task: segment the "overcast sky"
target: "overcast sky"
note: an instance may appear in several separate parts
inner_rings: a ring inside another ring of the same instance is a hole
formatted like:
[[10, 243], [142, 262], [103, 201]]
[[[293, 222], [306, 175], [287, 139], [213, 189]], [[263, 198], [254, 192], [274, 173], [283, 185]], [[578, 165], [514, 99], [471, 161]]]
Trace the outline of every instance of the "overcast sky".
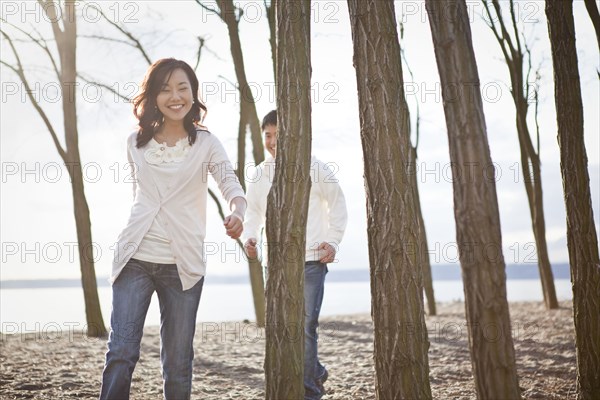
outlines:
[[[1, 145], [2, 169], [1, 213], [2, 256], [1, 279], [72, 278], [80, 277], [69, 177], [43, 122], [31, 104], [15, 74], [3, 67], [1, 71], [2, 88]], [[352, 43], [346, 2], [320, 1], [312, 4], [313, 155], [336, 166], [336, 175], [345, 193], [350, 219], [334, 268], [368, 268], [368, 256], [362, 150], [360, 141], [355, 72], [352, 63]], [[175, 57], [194, 64], [199, 35], [206, 40], [197, 72], [209, 111], [205, 124], [223, 143], [231, 159], [235, 161], [239, 102], [235, 88], [229, 82], [235, 80], [226, 28], [219, 18], [201, 9], [194, 1], [179, 2], [151, 1], [145, 2], [102, 2], [104, 11], [138, 36], [152, 58]], [[447, 137], [438, 75], [426, 13], [422, 2], [396, 2], [397, 19], [405, 24], [404, 46], [414, 79], [404, 70], [408, 102], [414, 115], [417, 102], [421, 113], [421, 133], [418, 151], [417, 174], [432, 263], [444, 264], [458, 262]], [[97, 246], [97, 276], [108, 276], [111, 265], [113, 244], [127, 221], [131, 204], [131, 184], [127, 182], [125, 140], [136, 124], [129, 104], [114, 98], [110, 91], [82, 83], [78, 87], [78, 122], [81, 156], [86, 176], [85, 189], [91, 213], [93, 239]], [[509, 76], [496, 40], [481, 18], [482, 7], [479, 1], [470, 1], [469, 7], [492, 159], [495, 164], [505, 262], [510, 263], [535, 263], [535, 249], [521, 170], [514, 109], [508, 88]], [[550, 50], [543, 1], [517, 2], [520, 23], [533, 49], [533, 66], [540, 66], [539, 109], [541, 159], [548, 246], [552, 263], [568, 262], [565, 215], [557, 140]], [[100, 20], [90, 6], [80, 5], [78, 13], [78, 67], [84, 74], [132, 95], [148, 67], [138, 51], [123, 44], [82, 37], [90, 34], [123, 39], [115, 28]], [[596, 230], [599, 224], [599, 112], [598, 48], [593, 28], [582, 1], [575, 1], [575, 24], [584, 109], [585, 130]], [[261, 2], [240, 2], [245, 11], [240, 28], [248, 79], [254, 88], [260, 118], [276, 106], [267, 21]], [[16, 43], [37, 96], [62, 138], [60, 95], [46, 56], [33, 46], [20, 42]], [[208, 275], [247, 274], [247, 268], [233, 242], [225, 236], [214, 205], [210, 203], [206, 242], [218, 243], [219, 252], [209, 257]], [[37, 2], [2, 2], [2, 17], [28, 31], [33, 23], [46, 38], [51, 38], [50, 25]], [[1, 45], [2, 61], [15, 62], [4, 39]], [[5, 27], [10, 34], [18, 35], [14, 29]]]

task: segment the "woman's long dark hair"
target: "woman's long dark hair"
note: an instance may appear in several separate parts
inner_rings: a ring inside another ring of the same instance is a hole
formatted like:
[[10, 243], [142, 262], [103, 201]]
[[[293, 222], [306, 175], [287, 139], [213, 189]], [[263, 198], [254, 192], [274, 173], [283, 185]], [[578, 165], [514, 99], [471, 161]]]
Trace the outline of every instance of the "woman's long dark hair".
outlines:
[[153, 63], [148, 70], [141, 85], [141, 91], [133, 100], [134, 107], [133, 112], [138, 120], [138, 124], [140, 128], [136, 140], [136, 147], [139, 148], [147, 144], [153, 137], [156, 129], [162, 124], [163, 116], [157, 106], [156, 99], [164, 83], [169, 80], [172, 73], [175, 69], [182, 69], [186, 74], [190, 82], [194, 101], [191, 109], [184, 118], [184, 125], [185, 129], [188, 133], [188, 139], [191, 146], [196, 140], [196, 132], [197, 127], [205, 129], [201, 124], [207, 111], [206, 106], [198, 99], [199, 86], [199, 82], [193, 70], [186, 62], [172, 58], [163, 58]]

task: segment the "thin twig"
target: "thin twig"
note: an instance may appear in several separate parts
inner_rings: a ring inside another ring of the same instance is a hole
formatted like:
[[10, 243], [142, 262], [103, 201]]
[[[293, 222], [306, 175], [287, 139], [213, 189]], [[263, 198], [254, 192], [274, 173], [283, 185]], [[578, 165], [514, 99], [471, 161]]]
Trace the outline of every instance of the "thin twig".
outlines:
[[9, 35], [4, 31], [0, 29], [0, 32], [8, 42], [17, 62], [17, 68], [3, 61], [0, 62], [15, 72], [25, 87], [26, 92], [35, 109], [36, 109], [43, 120], [49, 131], [59, 154], [63, 160], [67, 161], [67, 153], [62, 147], [59, 141], [56, 133], [48, 117], [35, 98], [25, 75], [23, 67], [18, 53]]
[[91, 7], [96, 10], [107, 22], [113, 26], [122, 33], [133, 42], [132, 46], [138, 49], [148, 64], [151, 65], [152, 63], [151, 59], [144, 49], [141, 43], [138, 39], [133, 36], [133, 34], [128, 31], [115, 22], [105, 15], [103, 11], [97, 7], [93, 6]]
[[60, 73], [57, 66], [56, 62], [47, 45], [46, 41], [32, 25], [32, 29], [39, 35], [39, 38], [36, 38], [28, 32], [7, 21], [3, 19], [0, 19], [3, 23], [8, 25], [19, 31], [28, 37], [48, 55], [54, 71], [58, 79], [60, 79]]
[[123, 95], [108, 85], [103, 83], [98, 82], [86, 77], [80, 73], [77, 73], [77, 77], [90, 84], [101, 87], [108, 90], [125, 101], [131, 103], [132, 99], [124, 95]]

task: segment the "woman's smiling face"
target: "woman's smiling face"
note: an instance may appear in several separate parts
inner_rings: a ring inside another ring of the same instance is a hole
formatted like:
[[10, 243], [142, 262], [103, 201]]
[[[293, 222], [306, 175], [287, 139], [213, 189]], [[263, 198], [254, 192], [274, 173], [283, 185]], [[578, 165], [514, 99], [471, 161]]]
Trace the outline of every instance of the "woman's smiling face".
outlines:
[[179, 68], [172, 71], [168, 79], [163, 85], [156, 99], [158, 109], [163, 115], [166, 122], [182, 122], [184, 118], [191, 109], [194, 101], [190, 82], [188, 76], [182, 69]]

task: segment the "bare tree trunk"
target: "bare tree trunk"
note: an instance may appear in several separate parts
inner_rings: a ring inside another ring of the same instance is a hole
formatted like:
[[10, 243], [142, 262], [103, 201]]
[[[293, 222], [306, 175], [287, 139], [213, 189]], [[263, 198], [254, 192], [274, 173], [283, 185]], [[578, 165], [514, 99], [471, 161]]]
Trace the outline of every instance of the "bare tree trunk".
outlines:
[[[450, 149], [450, 159], [454, 166], [453, 171], [454, 204], [458, 247], [464, 283], [466, 312], [472, 365], [478, 398], [485, 399], [499, 398], [506, 399], [520, 399], [506, 290], [505, 264], [502, 252], [501, 233], [495, 181], [483, 172], [492, 165], [489, 149], [475, 57], [472, 46], [471, 34], [465, 1], [440, 2], [436, 0], [426, 0], [437, 63], [442, 85], [442, 92]], [[454, 12], [448, 17], [448, 7]]]
[[244, 121], [244, 111], [240, 109], [240, 117], [238, 127], [237, 150], [237, 165], [236, 174], [240, 182], [245, 192], [246, 190], [244, 173], [245, 169], [245, 161], [246, 139], [246, 125]]
[[587, 165], [587, 155], [584, 141], [583, 112], [573, 16], [572, 1], [546, 1], [546, 11], [554, 70], [556, 111], [564, 193], [567, 215], [567, 240], [572, 279], [576, 351], [577, 357], [577, 377], [578, 399], [599, 399], [600, 392], [600, 264], [597, 235], [594, 222]]
[[273, 68], [274, 74], [275, 84], [277, 83], [276, 60], [276, 33], [275, 10], [275, 4], [276, 0], [270, 0], [270, 4], [268, 5], [266, 0], [264, 0], [265, 7], [266, 11], [270, 34], [269, 39], [273, 64]]
[[[228, 29], [230, 41], [230, 48], [234, 64], [235, 71], [240, 93], [241, 109], [241, 117], [250, 130], [253, 149], [253, 155], [255, 163], [258, 164], [264, 160], [264, 148], [262, 142], [262, 137], [258, 115], [256, 109], [255, 100], [247, 79], [239, 34], [239, 21], [236, 16], [233, 0], [218, 0], [218, 4], [220, 9], [220, 16], [225, 23]], [[243, 169], [243, 164], [237, 167]]]
[[[51, 1], [44, 5], [43, 9], [51, 23], [60, 59], [58, 64], [49, 49], [46, 40], [40, 36], [36, 38], [32, 34], [17, 28], [46, 53], [61, 85], [64, 130], [66, 149], [62, 147], [55, 129], [45, 112], [33, 95], [17, 50], [12, 39], [5, 31], [1, 33], [7, 41], [16, 59], [16, 67], [3, 61], [0, 62], [15, 72], [25, 87], [25, 91], [34, 107], [44, 122], [52, 138], [54, 144], [70, 175], [74, 205], [74, 212], [78, 242], [78, 248], [86, 314], [87, 328], [87, 335], [91, 337], [100, 337], [107, 336], [99, 302], [94, 265], [93, 245], [88, 205], [85, 196], [78, 141], [75, 85], [77, 76], [76, 61], [76, 42], [77, 38], [76, 19], [76, 1], [68, 0], [64, 4], [64, 13], [57, 15], [56, 10], [60, 9], [56, 3]], [[62, 22], [63, 29], [58, 25]]]
[[[245, 165], [246, 131], [249, 127], [253, 151], [255, 166], [264, 161], [264, 150], [261, 129], [254, 98], [246, 76], [245, 67], [239, 32], [239, 18], [236, 14], [236, 7], [232, 0], [217, 0], [218, 10], [212, 9], [203, 4], [200, 0], [196, 0], [201, 7], [217, 14], [227, 26], [230, 40], [230, 47], [240, 94], [240, 117], [238, 129], [237, 176], [245, 190]], [[249, 272], [257, 323], [261, 327], [265, 325], [264, 280], [260, 261], [249, 261]]]
[[[252, 291], [257, 326], [261, 327], [265, 327], [266, 312], [265, 293], [265, 286], [263, 272], [263, 268], [261, 262], [256, 258], [253, 259], [249, 258], [248, 260], [250, 275], [250, 283]], [[243, 249], [243, 244], [239, 243], [241, 248]]]
[[591, 19], [595, 30], [598, 44], [600, 50], [600, 13], [597, 5], [595, 0], [584, 0], [586, 8]]
[[[410, 165], [413, 170], [409, 173], [413, 178], [412, 183], [415, 190], [415, 198], [416, 214], [419, 221], [420, 228], [419, 233], [419, 245], [421, 269], [423, 277], [423, 283], [425, 295], [427, 299], [428, 312], [431, 317], [437, 314], [434, 294], [432, 273], [426, 232], [420, 200], [417, 178], [417, 150], [419, 142], [420, 132], [420, 113], [419, 104], [417, 101], [416, 105], [415, 144], [410, 146]], [[404, 61], [412, 82], [414, 80], [414, 76], [406, 57], [405, 51], [402, 44], [404, 29], [403, 23], [400, 21], [400, 47], [401, 57]], [[410, 122], [410, 112], [408, 118], [410, 129], [410, 133], [412, 137], [412, 125]]]
[[[416, 169], [414, 170], [408, 174], [413, 178], [411, 184], [414, 190], [415, 215], [418, 219], [419, 225], [419, 236], [417, 248], [419, 252], [419, 257], [418, 259], [423, 278], [424, 291], [427, 301], [428, 313], [431, 317], [437, 315], [431, 267], [429, 255], [427, 238], [420, 200], [417, 178]], [[410, 145], [410, 167], [415, 168], [416, 166], [417, 154], [416, 148]]]
[[374, 354], [376, 381], [376, 395], [378, 399], [417, 398], [431, 398], [427, 352], [429, 345], [424, 317], [423, 288], [419, 256], [419, 220], [416, 214], [415, 190], [413, 180], [407, 177], [411, 151], [408, 107], [404, 97], [402, 69], [393, 3], [374, 0], [348, 0], [354, 48], [354, 65], [356, 70], [365, 174], [372, 304], [372, 316], [374, 323]]
[[529, 183], [530, 188], [527, 189], [528, 198], [530, 205], [530, 212], [533, 224], [533, 231], [536, 244], [538, 259], [538, 265], [542, 286], [544, 301], [547, 309], [559, 309], [554, 282], [554, 278], [549, 257], [545, 235], [545, 220], [543, 208], [540, 164], [539, 157], [531, 157], [532, 163], [532, 175], [524, 175], [526, 180], [528, 176], [532, 176], [533, 182]]
[[[544, 300], [547, 309], [555, 309], [559, 308], [555, 289], [554, 280], [548, 253], [545, 232], [545, 220], [543, 206], [543, 197], [539, 153], [539, 137], [537, 153], [533, 145], [527, 121], [529, 94], [530, 87], [523, 74], [524, 66], [525, 51], [522, 46], [517, 21], [517, 17], [513, 1], [510, 0], [509, 5], [511, 18], [512, 38], [509, 32], [498, 0], [490, 0], [496, 12], [494, 17], [489, 8], [489, 0], [484, 0], [483, 3], [489, 19], [489, 24], [502, 50], [510, 74], [512, 87], [511, 93], [516, 109], [516, 125], [520, 148], [521, 165], [529, 206], [538, 258], [538, 264]], [[529, 59], [527, 77], [531, 71], [531, 55], [528, 50]]]
[[97, 283], [94, 266], [94, 242], [92, 241], [91, 224], [88, 205], [84, 192], [83, 179], [80, 159], [78, 149], [73, 156], [74, 161], [64, 163], [68, 166], [73, 195], [74, 207], [74, 211], [77, 235], [80, 266], [84, 296], [87, 326], [87, 335], [91, 337], [104, 337], [107, 333], [102, 316], [97, 289]]
[[93, 245], [88, 205], [85, 197], [78, 142], [75, 83], [77, 79], [76, 58], [76, 41], [77, 35], [75, 2], [66, 0], [65, 5], [66, 16], [62, 20], [64, 29], [61, 33], [59, 26], [52, 24], [60, 57], [62, 100], [67, 159], [65, 163], [70, 167], [69, 172], [71, 176], [76, 226], [79, 249], [79, 256], [83, 290], [86, 307], [87, 334], [94, 337], [105, 336], [107, 332], [102, 316], [98, 294], [94, 265]]
[[278, 150], [274, 181], [268, 197], [266, 224], [268, 247], [266, 351], [265, 359], [266, 399], [302, 399], [304, 395], [303, 375], [304, 351], [304, 288], [305, 237], [309, 195], [311, 184], [309, 172], [311, 152], [311, 99], [310, 95], [311, 75], [310, 48], [310, 0], [276, 2], [277, 26], [277, 71], [279, 84], [277, 88], [278, 118]]

